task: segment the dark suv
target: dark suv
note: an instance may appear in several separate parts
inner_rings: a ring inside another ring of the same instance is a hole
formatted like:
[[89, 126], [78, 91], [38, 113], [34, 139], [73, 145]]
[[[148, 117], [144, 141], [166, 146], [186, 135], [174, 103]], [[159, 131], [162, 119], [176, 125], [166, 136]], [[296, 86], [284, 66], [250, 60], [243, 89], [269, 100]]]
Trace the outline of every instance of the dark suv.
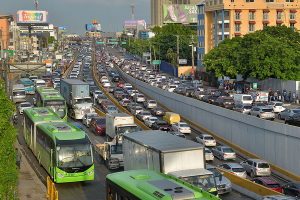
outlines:
[[119, 82], [120, 80], [120, 76], [118, 74], [114, 74], [112, 80], [114, 82]]
[[223, 107], [228, 109], [232, 109], [235, 104], [233, 98], [231, 97], [218, 97], [218, 99], [217, 97], [213, 103], [215, 105]]

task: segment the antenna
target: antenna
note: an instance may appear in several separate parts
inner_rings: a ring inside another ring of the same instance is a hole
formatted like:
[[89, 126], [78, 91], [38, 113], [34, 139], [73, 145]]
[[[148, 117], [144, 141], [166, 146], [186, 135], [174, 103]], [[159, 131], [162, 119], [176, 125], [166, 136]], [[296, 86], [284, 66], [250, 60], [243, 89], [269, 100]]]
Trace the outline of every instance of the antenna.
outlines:
[[38, 4], [38, 1], [35, 0], [34, 3], [37, 11]]
[[132, 20], [134, 20], [134, 10], [135, 4], [131, 4], [130, 6], [132, 9]]

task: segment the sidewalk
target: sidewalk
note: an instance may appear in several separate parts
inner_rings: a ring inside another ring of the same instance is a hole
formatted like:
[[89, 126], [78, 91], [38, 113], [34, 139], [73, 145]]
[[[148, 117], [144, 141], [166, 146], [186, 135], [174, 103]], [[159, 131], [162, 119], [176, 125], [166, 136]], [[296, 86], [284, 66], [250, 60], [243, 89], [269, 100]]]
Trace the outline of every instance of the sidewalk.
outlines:
[[[19, 178], [17, 186], [17, 197], [21, 200], [29, 200], [27, 199], [34, 200], [40, 200], [47, 199], [46, 197], [47, 191], [46, 186], [42, 183], [33, 170], [26, 159], [24, 154], [19, 150], [21, 152], [22, 156], [21, 162], [20, 165], [21, 173], [19, 173]], [[21, 149], [16, 142], [14, 145], [15, 148]]]

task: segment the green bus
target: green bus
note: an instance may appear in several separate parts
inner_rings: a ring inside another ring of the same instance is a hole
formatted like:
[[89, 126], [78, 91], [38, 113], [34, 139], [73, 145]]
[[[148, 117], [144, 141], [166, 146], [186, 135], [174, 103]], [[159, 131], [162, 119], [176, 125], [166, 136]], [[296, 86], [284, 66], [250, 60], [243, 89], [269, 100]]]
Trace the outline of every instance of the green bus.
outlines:
[[94, 168], [92, 148], [91, 141], [85, 132], [73, 125], [56, 119], [60, 118], [51, 109], [45, 108], [32, 108], [24, 110], [23, 129], [25, 139], [31, 150], [32, 150], [38, 161], [40, 166], [43, 166], [50, 176], [53, 181], [57, 183], [61, 183], [85, 181], [94, 180]]
[[141, 169], [139, 170], [132, 170], [110, 174], [106, 176], [106, 200], [120, 199], [133, 200], [155, 200], [159, 199], [166, 200], [180, 199], [184, 199], [211, 200], [221, 200], [212, 194], [183, 181], [172, 176], [168, 175], [155, 171], [147, 169]]
[[53, 88], [49, 88], [48, 87], [44, 88], [37, 88], [36, 94], [35, 105], [38, 107], [47, 107], [51, 109], [55, 112], [65, 121], [67, 121], [67, 108], [65, 99], [64, 99], [58, 91]]

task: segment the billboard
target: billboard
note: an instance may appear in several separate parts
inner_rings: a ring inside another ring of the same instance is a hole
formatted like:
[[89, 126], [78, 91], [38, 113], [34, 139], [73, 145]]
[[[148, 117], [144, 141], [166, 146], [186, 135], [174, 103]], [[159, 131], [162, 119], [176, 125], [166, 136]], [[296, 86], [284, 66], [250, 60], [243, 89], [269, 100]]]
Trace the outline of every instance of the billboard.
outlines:
[[65, 26], [59, 26], [59, 31], [60, 33], [65, 32], [67, 32], [67, 27]]
[[125, 20], [124, 23], [124, 29], [136, 29], [138, 24], [143, 25], [143, 26], [146, 31], [146, 24], [145, 20]]
[[22, 10], [18, 10], [16, 14], [17, 25], [25, 25], [23, 26], [29, 25], [40, 26], [44, 26], [48, 24], [49, 22], [48, 15], [48, 11], [34, 11]]
[[179, 23], [186, 24], [193, 23], [197, 23], [197, 6], [193, 4], [169, 4], [167, 5], [163, 5], [163, 23]]
[[101, 24], [86, 24], [86, 30], [89, 31], [99, 31], [100, 33], [101, 29]]

